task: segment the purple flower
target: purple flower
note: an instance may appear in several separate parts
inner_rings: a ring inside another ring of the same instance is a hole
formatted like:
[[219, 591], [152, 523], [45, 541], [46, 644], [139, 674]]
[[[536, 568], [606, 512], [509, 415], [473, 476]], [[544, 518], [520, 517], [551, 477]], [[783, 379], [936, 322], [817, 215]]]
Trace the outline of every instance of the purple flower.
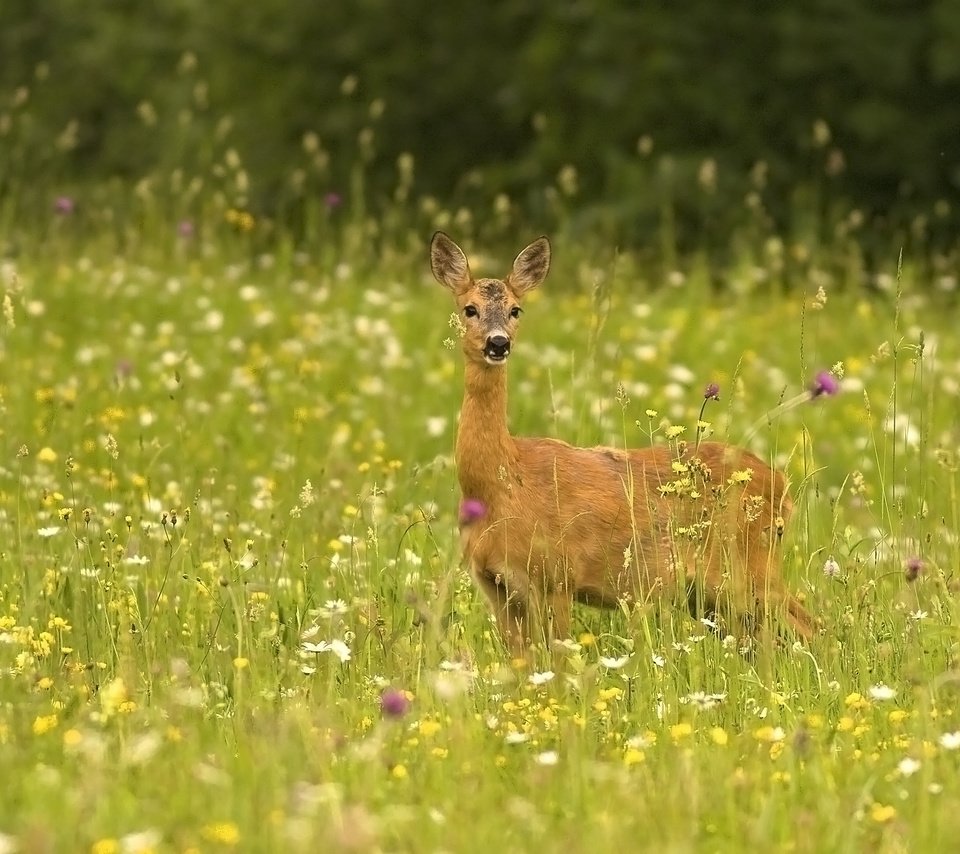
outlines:
[[74, 213], [76, 206], [74, 199], [71, 197], [63, 195], [56, 198], [54, 205], [54, 210], [58, 215], [65, 216], [69, 216]]
[[715, 382], [711, 382], [704, 388], [704, 400], [720, 400], [720, 386]]
[[191, 239], [195, 234], [196, 229], [193, 221], [187, 219], [179, 221], [177, 228], [177, 232], [180, 237], [184, 239]]
[[823, 568], [823, 573], [826, 578], [834, 578], [839, 575], [841, 569], [839, 564], [832, 555], [825, 561]]
[[467, 525], [477, 521], [485, 516], [487, 509], [485, 504], [480, 500], [471, 498], [467, 498], [461, 502], [459, 512], [459, 517], [461, 525]]
[[905, 563], [905, 577], [908, 582], [913, 582], [919, 577], [924, 567], [923, 560], [918, 556], [914, 556], [907, 559]]
[[342, 203], [342, 198], [340, 194], [334, 191], [330, 191], [324, 197], [324, 202], [327, 208], [331, 210], [338, 208]]
[[398, 718], [402, 717], [408, 712], [411, 702], [404, 691], [392, 688], [387, 688], [382, 693], [380, 699], [381, 711], [385, 717]]
[[811, 398], [816, 398], [822, 396], [834, 396], [839, 392], [840, 386], [836, 377], [830, 372], [826, 370], [821, 370], [815, 376], [810, 386], [810, 392]]

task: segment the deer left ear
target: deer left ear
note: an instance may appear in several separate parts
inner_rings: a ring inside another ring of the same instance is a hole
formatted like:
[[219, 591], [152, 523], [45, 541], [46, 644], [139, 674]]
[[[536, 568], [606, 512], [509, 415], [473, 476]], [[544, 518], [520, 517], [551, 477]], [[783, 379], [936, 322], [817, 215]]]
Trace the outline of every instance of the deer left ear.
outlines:
[[551, 257], [551, 246], [547, 237], [542, 236], [522, 250], [514, 261], [513, 267], [508, 279], [508, 283], [519, 296], [535, 288], [541, 284], [549, 272]]

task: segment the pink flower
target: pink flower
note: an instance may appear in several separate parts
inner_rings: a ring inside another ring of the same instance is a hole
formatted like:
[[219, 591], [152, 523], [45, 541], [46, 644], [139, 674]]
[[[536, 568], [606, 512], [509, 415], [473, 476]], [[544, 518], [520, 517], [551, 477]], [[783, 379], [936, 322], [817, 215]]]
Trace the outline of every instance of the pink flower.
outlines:
[[54, 211], [61, 216], [68, 216], [74, 213], [76, 206], [74, 199], [66, 195], [57, 197], [54, 203]]
[[471, 524], [483, 518], [486, 514], [487, 510], [486, 506], [482, 501], [472, 498], [466, 498], [460, 503], [459, 517], [461, 525], [466, 525]]
[[824, 370], [820, 370], [815, 376], [810, 386], [810, 393], [812, 398], [816, 398], [822, 396], [834, 396], [839, 392], [840, 386], [836, 377], [830, 371]]
[[405, 715], [409, 709], [410, 705], [409, 699], [404, 691], [392, 688], [387, 688], [382, 693], [380, 698], [381, 710], [382, 714], [386, 717], [399, 718]]

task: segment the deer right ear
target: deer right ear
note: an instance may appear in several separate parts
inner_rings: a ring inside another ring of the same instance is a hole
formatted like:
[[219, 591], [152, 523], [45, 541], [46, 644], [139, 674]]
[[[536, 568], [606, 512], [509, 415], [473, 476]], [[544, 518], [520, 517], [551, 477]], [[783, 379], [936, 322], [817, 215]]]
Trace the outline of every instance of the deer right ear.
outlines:
[[472, 278], [466, 256], [460, 248], [448, 235], [441, 231], [437, 231], [433, 236], [430, 247], [431, 268], [434, 276], [439, 282], [456, 293], [466, 289], [470, 284]]

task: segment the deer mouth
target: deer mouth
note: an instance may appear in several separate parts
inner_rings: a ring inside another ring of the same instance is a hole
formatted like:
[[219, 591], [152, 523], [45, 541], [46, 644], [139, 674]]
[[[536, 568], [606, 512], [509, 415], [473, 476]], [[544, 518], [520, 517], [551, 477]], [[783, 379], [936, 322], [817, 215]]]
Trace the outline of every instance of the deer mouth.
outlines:
[[483, 349], [483, 355], [488, 364], [497, 365], [505, 362], [510, 353], [511, 347], [510, 339], [505, 335], [498, 333], [488, 338]]
[[501, 352], [497, 351], [492, 351], [489, 347], [484, 349], [483, 355], [486, 362], [491, 365], [501, 365], [505, 363], [509, 355], [509, 350]]

